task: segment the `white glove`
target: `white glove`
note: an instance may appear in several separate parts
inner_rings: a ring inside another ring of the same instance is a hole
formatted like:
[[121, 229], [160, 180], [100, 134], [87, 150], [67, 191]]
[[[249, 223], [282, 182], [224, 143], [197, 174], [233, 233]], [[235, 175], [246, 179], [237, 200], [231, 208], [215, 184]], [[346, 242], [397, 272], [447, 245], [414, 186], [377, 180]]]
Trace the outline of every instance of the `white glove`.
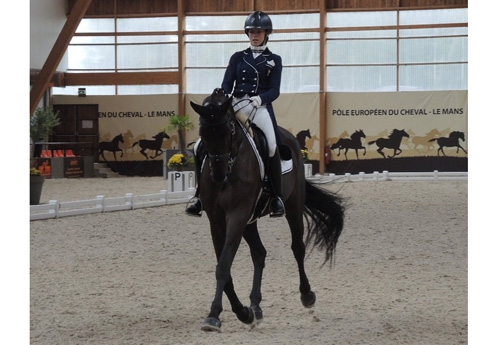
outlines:
[[262, 102], [260, 96], [252, 96], [254, 97], [250, 97], [251, 104], [252, 104], [254, 108], [257, 108], [261, 106], [262, 104]]

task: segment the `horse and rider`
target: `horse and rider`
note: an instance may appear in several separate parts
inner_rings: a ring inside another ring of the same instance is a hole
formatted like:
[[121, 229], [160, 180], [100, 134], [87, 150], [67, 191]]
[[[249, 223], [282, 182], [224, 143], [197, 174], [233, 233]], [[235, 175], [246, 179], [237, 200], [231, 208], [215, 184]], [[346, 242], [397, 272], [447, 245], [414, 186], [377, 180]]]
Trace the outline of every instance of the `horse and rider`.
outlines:
[[[300, 145], [295, 136], [276, 124], [271, 102], [278, 97], [282, 69], [281, 58], [270, 52], [266, 45], [272, 30], [272, 22], [267, 14], [259, 11], [251, 13], [245, 22], [244, 30], [250, 41], [250, 47], [232, 55], [221, 88], [217, 88], [199, 104], [190, 102], [200, 119], [199, 138], [194, 148], [197, 179], [196, 202], [185, 209], [187, 214], [200, 216], [203, 210], [209, 219], [212, 241], [217, 258], [215, 295], [208, 315], [202, 323], [202, 331], [221, 331], [222, 298], [225, 293], [237, 318], [245, 324], [254, 324], [263, 321], [261, 287], [266, 251], [258, 232], [257, 223], [259, 218], [268, 215], [272, 217], [285, 216], [292, 236], [291, 248], [298, 267], [300, 299], [304, 307], [311, 308], [317, 301], [305, 271], [304, 263], [307, 245], [325, 251], [325, 262], [331, 262], [336, 245], [343, 228], [344, 216], [344, 202], [338, 195], [316, 186], [305, 179], [304, 163]], [[237, 295], [231, 274], [231, 267], [242, 239], [246, 241], [250, 249], [254, 270], [249, 306], [244, 306]], [[282, 174], [282, 164], [290, 164], [290, 168]], [[265, 141], [259, 140], [264, 135]]]

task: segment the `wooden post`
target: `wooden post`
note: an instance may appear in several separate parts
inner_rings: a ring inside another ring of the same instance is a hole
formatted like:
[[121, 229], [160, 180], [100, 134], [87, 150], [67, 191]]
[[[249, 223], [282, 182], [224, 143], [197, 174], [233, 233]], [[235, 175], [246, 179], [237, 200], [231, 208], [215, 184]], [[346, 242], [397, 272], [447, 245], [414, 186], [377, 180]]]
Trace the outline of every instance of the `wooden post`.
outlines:
[[85, 14], [92, 0], [77, 0], [65, 24], [45, 62], [43, 67], [34, 84], [30, 92], [30, 118], [35, 111], [55, 72], [57, 67], [61, 60], [81, 20]]

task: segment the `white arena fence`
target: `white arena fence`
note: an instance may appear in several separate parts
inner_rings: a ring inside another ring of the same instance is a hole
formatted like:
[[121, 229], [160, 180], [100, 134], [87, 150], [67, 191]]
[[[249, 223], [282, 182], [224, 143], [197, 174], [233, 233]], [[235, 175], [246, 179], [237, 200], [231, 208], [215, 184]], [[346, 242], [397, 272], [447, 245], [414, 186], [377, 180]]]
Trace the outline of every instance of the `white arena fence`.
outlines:
[[432, 172], [392, 172], [386, 171], [380, 172], [376, 171], [372, 173], [367, 173], [361, 172], [358, 174], [354, 174], [346, 173], [345, 175], [327, 174], [323, 175], [319, 174], [313, 175], [308, 174], [308, 170], [306, 167], [306, 179], [312, 183], [321, 184], [327, 183], [346, 182], [380, 181], [427, 181], [450, 180], [468, 180], [468, 172], [440, 172], [436, 170]]
[[[30, 205], [30, 221], [41, 220], [96, 213], [131, 210], [150, 207], [155, 207], [188, 202], [193, 196], [195, 192], [194, 172], [169, 172], [169, 190], [162, 190], [158, 193], [142, 195], [136, 195], [129, 193], [121, 197], [110, 197], [98, 196], [94, 199], [87, 200], [60, 202], [51, 199], [48, 204]], [[306, 178], [310, 183], [318, 184], [373, 181], [415, 181], [424, 180], [429, 181], [452, 180], [465, 180], [469, 177], [467, 172], [390, 172], [386, 171], [380, 172], [352, 174], [348, 173], [344, 175], [322, 174], [310, 175], [311, 168], [306, 166]]]

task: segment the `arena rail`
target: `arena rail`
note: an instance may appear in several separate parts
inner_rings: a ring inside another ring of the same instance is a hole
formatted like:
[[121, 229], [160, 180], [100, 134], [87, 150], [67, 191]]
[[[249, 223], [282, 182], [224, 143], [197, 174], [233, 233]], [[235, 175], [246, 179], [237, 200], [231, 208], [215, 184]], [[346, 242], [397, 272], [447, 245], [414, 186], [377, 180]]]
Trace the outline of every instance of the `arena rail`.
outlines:
[[368, 173], [361, 172], [358, 174], [354, 174], [346, 173], [345, 175], [327, 174], [323, 175], [319, 174], [308, 176], [306, 172], [306, 178], [309, 182], [317, 184], [348, 182], [379, 181], [427, 181], [450, 180], [468, 180], [468, 172], [440, 172], [435, 170], [432, 172], [391, 172], [387, 171]]
[[135, 195], [132, 193], [128, 193], [124, 196], [120, 197], [110, 197], [98, 196], [94, 199], [75, 201], [58, 202], [57, 200], [50, 200], [48, 204], [34, 205], [30, 205], [30, 220], [41, 220], [96, 213], [131, 210], [150, 207], [154, 207], [180, 203], [187, 203], [195, 192], [195, 188], [189, 188], [187, 191], [169, 192], [166, 190], [162, 190], [158, 193], [142, 195]]
[[[176, 191], [170, 192], [166, 190], [162, 190], [158, 193], [142, 195], [136, 195], [129, 193], [121, 197], [110, 197], [98, 196], [94, 199], [77, 201], [58, 202], [57, 200], [50, 200], [48, 204], [34, 205], [30, 205], [30, 220], [33, 221], [96, 213], [131, 210], [149, 207], [154, 207], [182, 203], [187, 203], [194, 194], [195, 188], [191, 185], [184, 191]], [[318, 174], [311, 176], [305, 176], [308, 181], [315, 184], [320, 184], [354, 182], [383, 181], [419, 181], [468, 180], [468, 172], [440, 172], [436, 170], [432, 172], [390, 172], [386, 171], [380, 172], [352, 174], [348, 173], [344, 175], [327, 174], [323, 175]]]

